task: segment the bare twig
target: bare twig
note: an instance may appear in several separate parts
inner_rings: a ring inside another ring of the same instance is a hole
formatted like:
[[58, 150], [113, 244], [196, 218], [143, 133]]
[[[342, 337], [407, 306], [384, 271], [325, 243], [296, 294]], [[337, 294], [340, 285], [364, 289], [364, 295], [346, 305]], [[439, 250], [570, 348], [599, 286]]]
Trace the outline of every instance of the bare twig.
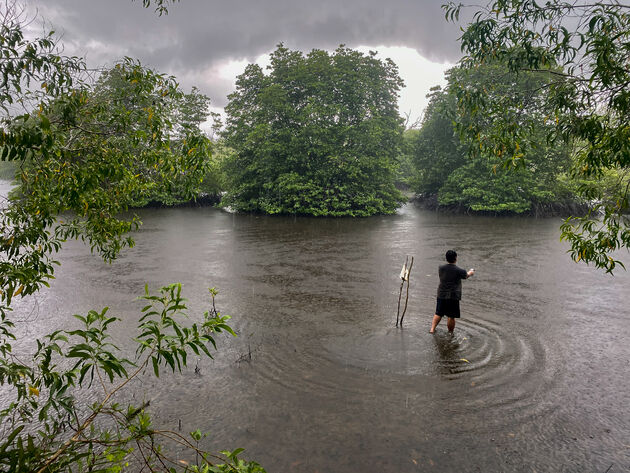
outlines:
[[60, 457], [71, 445], [79, 440], [84, 430], [88, 428], [114, 394], [125, 386], [130, 381], [138, 375], [147, 365], [152, 353], [150, 353], [145, 360], [132, 375], [108, 394], [100, 404], [81, 425], [75, 434], [64, 443], [45, 463], [36, 473], [42, 473]]
[[208, 464], [213, 465], [208, 458], [213, 458], [222, 462], [225, 462], [225, 458], [213, 454], [199, 449], [199, 448], [190, 442], [187, 438], [176, 432], [169, 430], [155, 430], [151, 432], [156, 435], [159, 435], [194, 451]]

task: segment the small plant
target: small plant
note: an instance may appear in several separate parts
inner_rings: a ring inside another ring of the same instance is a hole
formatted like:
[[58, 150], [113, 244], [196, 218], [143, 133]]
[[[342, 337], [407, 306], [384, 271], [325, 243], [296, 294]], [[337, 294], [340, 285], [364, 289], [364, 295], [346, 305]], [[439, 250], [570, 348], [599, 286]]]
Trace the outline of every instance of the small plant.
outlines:
[[[3, 440], [0, 444], [0, 470], [16, 472], [26, 471], [41, 473], [80, 471], [118, 472], [128, 467], [167, 472], [265, 472], [257, 463], [245, 461], [238, 457], [242, 450], [224, 451], [217, 455], [202, 450], [198, 445], [205, 436], [198, 430], [190, 433], [190, 438], [177, 432], [155, 428], [147, 411], [148, 404], [123, 405], [116, 402], [117, 395], [151, 365], [155, 376], [159, 377], [163, 368], [181, 372], [187, 364], [189, 352], [213, 358], [209, 346], [216, 348], [214, 336], [222, 332], [237, 336], [227, 322], [231, 318], [217, 311], [214, 302], [217, 291], [212, 288], [213, 309], [205, 312], [201, 323], [185, 324], [188, 319], [186, 301], [181, 294], [181, 283], [162, 287], [158, 294], [151, 294], [147, 286], [141, 299], [147, 301], [139, 320], [136, 352], [133, 360], [122, 357], [117, 346], [111, 340], [107, 330], [120, 319], [108, 315], [107, 307], [100, 312], [92, 310], [85, 316], [75, 315], [82, 327], [68, 331], [55, 331], [38, 342], [31, 367], [11, 355], [0, 361], [0, 384], [12, 387], [12, 399], [0, 413]], [[168, 443], [187, 448], [197, 457], [194, 464], [174, 460], [163, 445]], [[95, 385], [103, 391], [99, 400], [89, 406], [81, 402], [81, 393]]]

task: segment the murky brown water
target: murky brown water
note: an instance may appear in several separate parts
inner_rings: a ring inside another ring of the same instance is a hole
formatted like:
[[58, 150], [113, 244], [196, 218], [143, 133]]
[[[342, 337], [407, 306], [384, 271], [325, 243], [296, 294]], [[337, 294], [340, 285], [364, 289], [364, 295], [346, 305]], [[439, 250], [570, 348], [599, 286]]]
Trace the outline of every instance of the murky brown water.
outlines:
[[[630, 343], [629, 274], [620, 270], [615, 278], [571, 262], [559, 240], [559, 219], [496, 218], [439, 215], [406, 206], [395, 216], [354, 220], [237, 216], [208, 208], [141, 211], [144, 225], [136, 236], [137, 246], [108, 266], [76, 242], [69, 245], [61, 257], [62, 264], [52, 288], [38, 296], [37, 304], [22, 304], [19, 315], [31, 322], [21, 327], [26, 340], [71, 323], [71, 315], [107, 305], [126, 321], [114, 333], [125, 341], [136, 324], [139, 304], [135, 299], [147, 282], [152, 289], [180, 280], [193, 310], [203, 311], [207, 286], [219, 287], [218, 308], [232, 315], [238, 339], [222, 339], [215, 360], [200, 362], [201, 375], [193, 373], [194, 361], [187, 373], [136, 382], [134, 396], [149, 398], [161, 425], [187, 432], [199, 427], [211, 434], [205, 445], [211, 449], [245, 447], [245, 457], [257, 459], [271, 472], [489, 472], [512, 471], [620, 472], [630, 470]], [[438, 267], [447, 248], [456, 248], [461, 266], [476, 268], [476, 277], [464, 282], [463, 315], [453, 338], [447, 335], [444, 320], [435, 337], [427, 333], [434, 308]], [[401, 265], [407, 254], [415, 257], [405, 329], [394, 328]], [[252, 361], [239, 361], [251, 349]]]

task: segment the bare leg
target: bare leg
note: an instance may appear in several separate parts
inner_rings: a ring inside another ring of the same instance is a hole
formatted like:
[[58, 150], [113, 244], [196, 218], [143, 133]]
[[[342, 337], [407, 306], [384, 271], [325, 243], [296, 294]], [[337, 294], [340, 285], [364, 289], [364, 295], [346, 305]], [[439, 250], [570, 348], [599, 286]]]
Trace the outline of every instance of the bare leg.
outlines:
[[433, 316], [432, 325], [429, 333], [434, 333], [437, 326], [440, 322], [442, 318], [441, 316], [435, 315]]
[[456, 323], [455, 318], [448, 317], [447, 322], [447, 327], [449, 332], [452, 333], [453, 333], [455, 326]]

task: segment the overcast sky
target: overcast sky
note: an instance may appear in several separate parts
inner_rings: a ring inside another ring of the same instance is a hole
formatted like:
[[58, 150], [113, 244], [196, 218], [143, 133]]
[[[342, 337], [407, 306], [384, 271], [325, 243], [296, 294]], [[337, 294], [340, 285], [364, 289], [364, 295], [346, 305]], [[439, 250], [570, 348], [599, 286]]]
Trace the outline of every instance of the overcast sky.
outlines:
[[171, 6], [169, 15], [160, 17], [150, 9], [144, 9], [140, 0], [27, 0], [28, 9], [39, 13], [61, 35], [67, 54], [84, 56], [92, 67], [111, 64], [124, 56], [136, 58], [146, 65], [175, 76], [187, 90], [194, 85], [211, 98], [214, 107], [221, 108], [227, 103], [226, 96], [233, 90], [235, 77], [251, 62], [265, 63], [269, 53], [282, 41], [287, 48], [308, 51], [314, 48], [331, 50], [342, 44], [365, 51], [376, 50], [383, 57], [389, 57], [397, 63], [406, 85], [399, 102], [400, 112], [411, 112], [413, 118], [419, 116], [426, 105], [425, 96], [432, 85], [443, 84], [443, 73], [461, 57], [458, 44], [459, 26], [446, 22], [440, 7], [442, 0], [186, 0]]

